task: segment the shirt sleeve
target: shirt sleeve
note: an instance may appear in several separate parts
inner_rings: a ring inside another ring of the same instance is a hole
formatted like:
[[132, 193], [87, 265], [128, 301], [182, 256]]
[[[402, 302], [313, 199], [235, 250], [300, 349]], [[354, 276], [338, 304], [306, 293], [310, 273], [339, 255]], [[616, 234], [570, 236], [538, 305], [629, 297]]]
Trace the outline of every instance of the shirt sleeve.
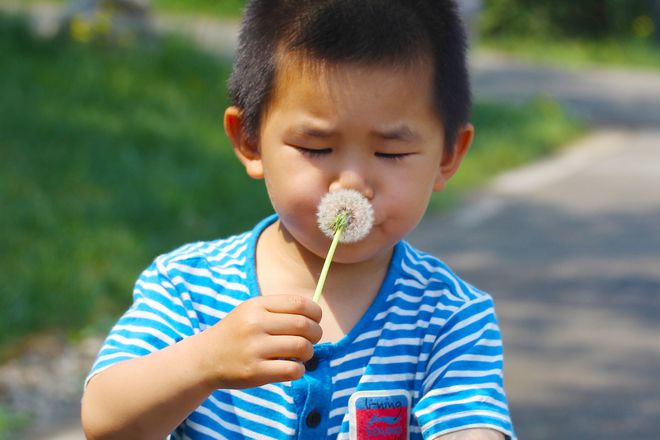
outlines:
[[85, 387], [92, 377], [116, 363], [146, 355], [171, 345], [195, 333], [192, 323], [195, 315], [188, 295], [179, 293], [157, 260], [142, 273], [136, 282], [133, 293], [133, 302], [129, 309], [121, 316], [108, 335], [85, 381]]
[[503, 350], [500, 333], [491, 296], [483, 294], [465, 303], [448, 318], [435, 342], [429, 358], [426, 377], [423, 383], [422, 397], [412, 410], [417, 417], [424, 439], [434, 439], [455, 431], [473, 428], [482, 428], [491, 429], [501, 432], [508, 438], [515, 438], [509, 413], [507, 400], [503, 386]]

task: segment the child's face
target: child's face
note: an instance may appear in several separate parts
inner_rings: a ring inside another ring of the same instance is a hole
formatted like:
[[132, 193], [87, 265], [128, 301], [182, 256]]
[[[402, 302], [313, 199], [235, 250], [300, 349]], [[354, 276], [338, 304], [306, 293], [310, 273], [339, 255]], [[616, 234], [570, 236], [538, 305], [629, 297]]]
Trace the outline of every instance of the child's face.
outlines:
[[[320, 199], [326, 192], [344, 188], [356, 189], [370, 200], [374, 208], [375, 219], [372, 231], [364, 240], [354, 244], [339, 246], [335, 258], [337, 262], [354, 263], [382, 255], [416, 226], [425, 212], [432, 192], [441, 190], [458, 165], [452, 158], [443, 158], [443, 125], [434, 110], [431, 92], [431, 69], [424, 65], [406, 69], [348, 64], [311, 66], [293, 58], [279, 69], [273, 96], [263, 116], [258, 146], [237, 146], [237, 153], [253, 178], [264, 178], [273, 205], [285, 229], [304, 247], [320, 257], [324, 258], [330, 242], [316, 226], [316, 211]], [[457, 152], [461, 158], [467, 147]], [[237, 122], [225, 120], [228, 127]]]

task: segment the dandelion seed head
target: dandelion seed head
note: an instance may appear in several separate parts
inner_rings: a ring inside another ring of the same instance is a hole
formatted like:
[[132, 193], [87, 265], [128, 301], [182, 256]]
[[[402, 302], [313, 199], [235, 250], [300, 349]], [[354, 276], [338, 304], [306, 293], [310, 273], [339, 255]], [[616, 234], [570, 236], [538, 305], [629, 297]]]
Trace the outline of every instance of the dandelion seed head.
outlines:
[[369, 233], [373, 225], [374, 218], [373, 207], [366, 197], [356, 190], [348, 189], [345, 189], [327, 193], [321, 200], [318, 207], [317, 218], [317, 222], [320, 229], [329, 238], [333, 237], [338, 226], [339, 222], [345, 221], [346, 225], [340, 240], [343, 243], [351, 243], [356, 242], [366, 237]]

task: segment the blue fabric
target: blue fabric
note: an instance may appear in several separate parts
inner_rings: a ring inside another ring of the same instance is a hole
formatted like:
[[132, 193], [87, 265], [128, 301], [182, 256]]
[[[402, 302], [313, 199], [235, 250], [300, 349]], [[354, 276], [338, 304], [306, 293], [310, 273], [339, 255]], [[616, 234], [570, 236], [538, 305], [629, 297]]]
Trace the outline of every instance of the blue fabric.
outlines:
[[[441, 261], [400, 241], [396, 246], [388, 273], [375, 300], [363, 317], [346, 336], [335, 344], [323, 343], [314, 346], [319, 366], [298, 381], [272, 384], [248, 390], [217, 390], [171, 434], [172, 439], [189, 439], [255, 438], [261, 439], [368, 438], [403, 429], [411, 439], [432, 438], [461, 429], [480, 427], [494, 429], [514, 438], [502, 378], [502, 344], [491, 297], [461, 280]], [[251, 232], [221, 240], [189, 244], [157, 259], [139, 278], [135, 285], [133, 305], [118, 321], [106, 339], [88, 379], [113, 364], [158, 350], [213, 326], [242, 301], [259, 294], [255, 265], [256, 242], [261, 232], [277, 218], [272, 216], [259, 223]], [[410, 407], [401, 408], [402, 402], [410, 401]]]

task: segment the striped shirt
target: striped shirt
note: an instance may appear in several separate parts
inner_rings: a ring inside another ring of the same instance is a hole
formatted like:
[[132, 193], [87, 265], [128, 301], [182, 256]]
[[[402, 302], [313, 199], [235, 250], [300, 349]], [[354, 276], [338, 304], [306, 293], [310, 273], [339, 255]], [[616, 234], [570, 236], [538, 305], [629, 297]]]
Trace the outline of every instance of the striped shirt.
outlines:
[[[494, 429], [514, 438], [502, 378], [502, 344], [491, 296], [460, 280], [445, 264], [401, 241], [396, 245], [387, 275], [376, 298], [362, 318], [346, 336], [336, 343], [319, 343], [302, 379], [243, 390], [217, 390], [172, 433], [171, 439], [311, 439], [316, 438], [357, 439], [383, 438], [394, 439], [429, 439], [458, 430], [478, 427]], [[87, 379], [120, 361], [148, 354], [203, 331], [218, 322], [240, 303], [260, 294], [256, 279], [255, 252], [258, 235], [277, 218], [272, 215], [249, 232], [221, 240], [190, 244], [158, 258], [139, 278], [135, 286], [133, 304], [114, 326], [104, 344]]]

